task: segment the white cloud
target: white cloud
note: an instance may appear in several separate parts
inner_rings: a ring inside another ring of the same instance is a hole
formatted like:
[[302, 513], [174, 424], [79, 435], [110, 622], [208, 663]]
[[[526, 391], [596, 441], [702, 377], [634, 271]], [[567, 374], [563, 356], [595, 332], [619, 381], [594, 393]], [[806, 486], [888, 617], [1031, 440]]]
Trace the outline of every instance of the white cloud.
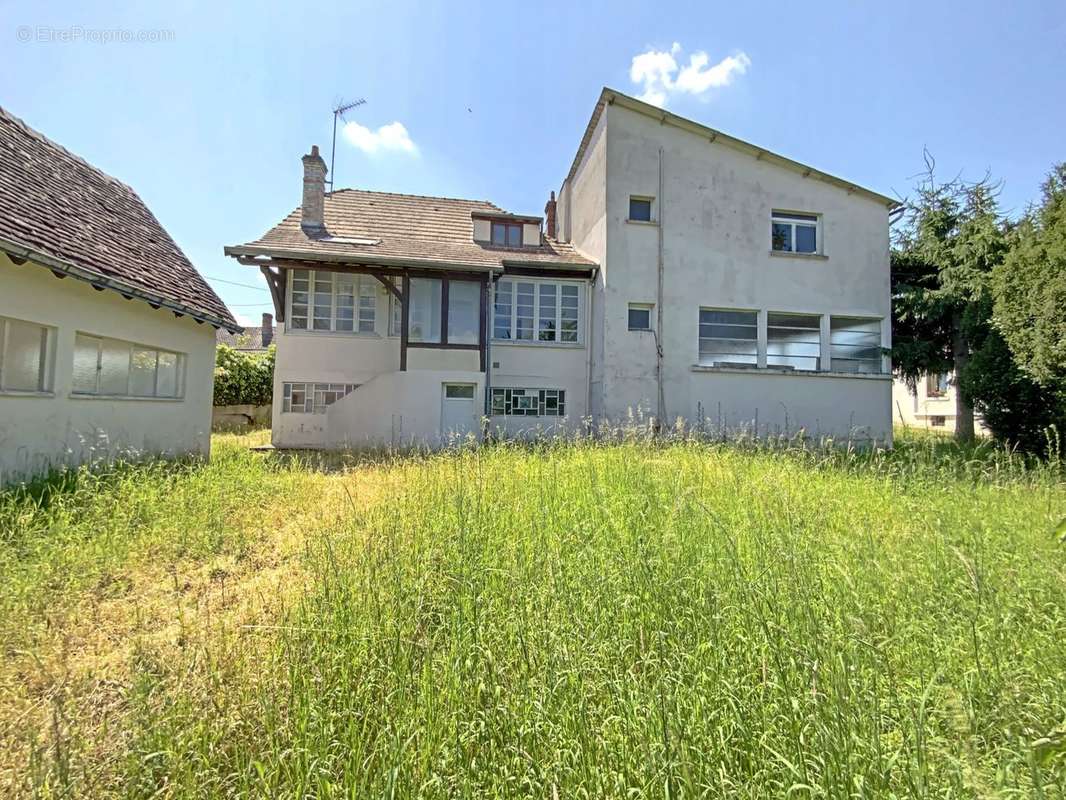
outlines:
[[669, 51], [650, 50], [633, 57], [629, 76], [633, 82], [641, 85], [643, 89], [639, 99], [664, 108], [670, 98], [679, 94], [703, 95], [710, 90], [730, 85], [737, 76], [744, 75], [751, 63], [750, 58], [743, 52], [728, 56], [711, 66], [708, 54], [704, 51], [698, 51], [690, 55], [688, 65], [680, 67], [677, 60], [682, 50], [681, 44], [674, 42]]
[[261, 317], [258, 319], [252, 317], [246, 314], [240, 312], [236, 312], [234, 316], [238, 324], [242, 327], [256, 327], [261, 325]]
[[343, 128], [343, 134], [346, 139], [357, 148], [370, 155], [375, 155], [386, 152], [398, 152], [416, 156], [420, 153], [404, 125], [398, 121], [383, 125], [374, 131], [353, 121], [348, 121]]

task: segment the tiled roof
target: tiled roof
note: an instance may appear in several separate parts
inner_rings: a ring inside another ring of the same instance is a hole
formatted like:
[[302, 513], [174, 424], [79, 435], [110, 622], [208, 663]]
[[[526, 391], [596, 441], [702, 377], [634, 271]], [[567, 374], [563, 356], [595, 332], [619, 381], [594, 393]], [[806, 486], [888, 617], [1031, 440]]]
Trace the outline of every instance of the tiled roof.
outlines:
[[133, 190], [27, 126], [22, 121], [0, 107], [0, 247], [7, 253], [55, 268], [69, 268], [77, 276], [114, 289], [221, 326], [240, 330], [229, 311]]
[[[309, 236], [300, 226], [301, 209], [297, 208], [261, 238], [245, 245], [225, 248], [228, 255], [259, 255], [340, 261], [347, 260], [434, 267], [499, 268], [508, 264], [553, 267], [591, 268], [597, 265], [568, 244], [541, 237], [541, 245], [533, 247], [501, 247], [473, 241], [472, 216], [507, 214], [489, 202], [346, 189], [326, 194], [324, 217], [327, 236]], [[342, 242], [336, 239], [370, 240], [375, 244]]]
[[[268, 345], [263, 344], [264, 327], [245, 327], [242, 334], [220, 329], [216, 332], [216, 344], [222, 344], [237, 350], [246, 351], [265, 351]], [[271, 335], [267, 338], [272, 338], [272, 329], [266, 329], [271, 331]]]

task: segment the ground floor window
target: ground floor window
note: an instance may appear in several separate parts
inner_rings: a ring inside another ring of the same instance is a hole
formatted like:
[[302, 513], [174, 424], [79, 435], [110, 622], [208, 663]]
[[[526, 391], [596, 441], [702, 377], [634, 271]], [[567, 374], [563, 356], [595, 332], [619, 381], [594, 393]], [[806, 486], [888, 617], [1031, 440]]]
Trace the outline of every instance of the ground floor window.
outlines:
[[328, 407], [357, 388], [358, 384], [298, 382], [284, 382], [283, 387], [282, 413], [309, 413], [324, 414]]
[[882, 371], [881, 328], [881, 319], [872, 318], [832, 316], [831, 321], [831, 367], [833, 371], [877, 374]]
[[38, 392], [51, 391], [51, 373], [49, 367], [49, 346], [50, 328], [35, 323], [0, 317], [0, 390]]
[[565, 391], [556, 389], [504, 388], [492, 388], [491, 393], [491, 415], [510, 416], [565, 416]]
[[699, 363], [704, 365], [754, 367], [758, 364], [758, 312], [704, 308], [699, 311]]
[[119, 340], [77, 333], [75, 337], [72, 390], [74, 394], [94, 396], [118, 396], [178, 399], [184, 395], [185, 355]]

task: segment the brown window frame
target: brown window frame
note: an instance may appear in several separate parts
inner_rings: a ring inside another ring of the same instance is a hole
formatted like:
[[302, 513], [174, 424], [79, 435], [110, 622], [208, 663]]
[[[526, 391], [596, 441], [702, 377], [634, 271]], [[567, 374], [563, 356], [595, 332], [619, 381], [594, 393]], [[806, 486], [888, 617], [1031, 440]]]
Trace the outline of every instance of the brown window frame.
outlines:
[[[492, 245], [497, 246], [519, 247], [523, 246], [524, 236], [523, 223], [497, 220], [491, 220], [489, 241]], [[494, 233], [497, 228], [503, 228], [505, 231], [503, 243], [496, 242]], [[518, 244], [512, 244], [509, 241], [509, 234], [511, 229], [517, 229], [518, 235]]]

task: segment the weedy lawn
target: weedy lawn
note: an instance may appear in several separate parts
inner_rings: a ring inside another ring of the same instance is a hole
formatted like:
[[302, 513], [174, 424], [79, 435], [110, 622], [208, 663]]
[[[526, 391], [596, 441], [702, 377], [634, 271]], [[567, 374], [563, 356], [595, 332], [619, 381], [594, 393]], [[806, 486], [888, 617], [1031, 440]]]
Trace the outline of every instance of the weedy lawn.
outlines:
[[0, 791], [48, 797], [893, 797], [1063, 797], [1066, 784], [1066, 549], [1053, 532], [1066, 513], [1062, 467], [1029, 464], [989, 445], [963, 450], [939, 439], [905, 437], [893, 453], [816, 452], [686, 441], [496, 445], [429, 456], [298, 458], [248, 452], [249, 437], [217, 436], [211, 463], [126, 466], [0, 496]]

